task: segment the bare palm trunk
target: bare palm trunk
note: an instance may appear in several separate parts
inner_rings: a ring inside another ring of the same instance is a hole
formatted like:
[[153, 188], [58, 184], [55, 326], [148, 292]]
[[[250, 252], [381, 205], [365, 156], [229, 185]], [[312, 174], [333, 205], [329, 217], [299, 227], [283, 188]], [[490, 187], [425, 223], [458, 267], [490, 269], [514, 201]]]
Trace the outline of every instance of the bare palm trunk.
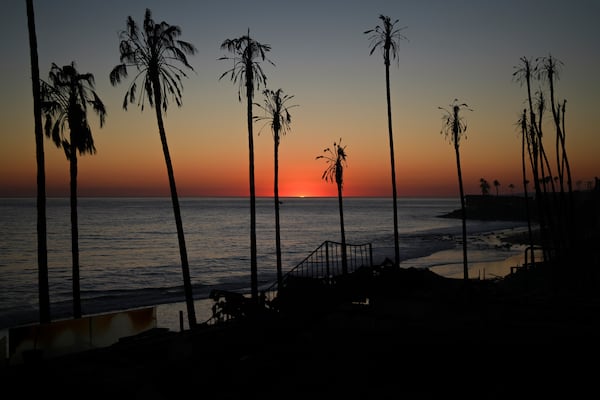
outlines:
[[[526, 74], [527, 92], [530, 118], [529, 125], [529, 133], [528, 138], [530, 138], [531, 147], [528, 146], [532, 171], [536, 204], [538, 212], [538, 222], [540, 225], [542, 235], [545, 235], [545, 219], [543, 216], [543, 206], [545, 203], [545, 199], [543, 199], [540, 183], [540, 169], [541, 167], [542, 181], [544, 173], [543, 163], [540, 159], [540, 154], [544, 154], [540, 136], [536, 130], [536, 120], [533, 108], [533, 103], [531, 91], [531, 77], [529, 64], [527, 64], [527, 76]], [[540, 122], [542, 119], [542, 115], [539, 116]]]
[[171, 196], [175, 219], [182, 266], [182, 272], [184, 283], [184, 292], [188, 315], [188, 322], [190, 329], [196, 327], [196, 318], [191, 280], [185, 240], [182, 220], [172, 164], [165, 131], [161, 109], [161, 99], [160, 86], [158, 78], [153, 79], [155, 107], [159, 132], [167, 169]]
[[345, 232], [343, 208], [342, 187], [340, 183], [337, 184], [338, 196], [339, 209], [340, 221], [341, 239], [342, 253], [342, 272], [344, 275], [348, 273], [347, 252], [346, 249], [346, 241]]
[[72, 286], [73, 308], [73, 316], [77, 319], [82, 317], [80, 289], [80, 268], [79, 253], [78, 230], [77, 187], [78, 163], [77, 156], [77, 152], [75, 144], [75, 139], [72, 134], [70, 140], [71, 145], [70, 168], [70, 204], [71, 226], [72, 269]]
[[573, 223], [574, 207], [572, 180], [570, 165], [568, 160], [566, 146], [565, 142], [566, 140], [565, 119], [566, 107], [566, 100], [564, 100], [562, 108], [562, 116], [561, 120], [562, 128], [561, 144], [562, 150], [562, 156], [563, 168], [565, 168], [567, 180], [568, 198], [566, 217], [568, 228], [571, 231], [570, 235], [575, 233], [571, 230], [574, 229]]
[[458, 133], [458, 108], [455, 108], [454, 113], [455, 128], [454, 131], [454, 145], [456, 158], [458, 179], [460, 199], [461, 200], [462, 222], [462, 237], [463, 259], [463, 276], [465, 283], [469, 281], [468, 272], [467, 249], [467, 239], [466, 222], [467, 218], [466, 211], [465, 198], [463, 185], [459, 151]]
[[554, 184], [553, 179], [550, 179], [550, 186], [552, 195], [548, 196], [549, 191], [546, 176], [552, 177], [552, 173], [549, 161], [542, 140], [542, 118], [540, 113], [537, 129], [537, 137], [539, 155], [538, 156], [540, 166], [541, 176], [536, 180], [541, 181], [540, 189], [540, 193], [537, 204], [541, 211], [540, 225], [543, 226], [543, 232], [542, 239], [544, 243], [543, 248], [544, 256], [544, 260], [550, 261], [560, 246], [560, 243], [557, 242], [558, 236], [556, 233], [556, 220], [552, 209], [556, 207], [557, 200], [555, 195], [556, 191]]
[[[548, 79], [550, 88], [550, 97], [551, 107], [556, 133], [555, 147], [558, 179], [560, 186], [560, 193], [556, 205], [558, 209], [556, 213], [557, 224], [556, 231], [557, 240], [560, 246], [561, 253], [560, 256], [564, 258], [564, 246], [569, 251], [571, 235], [574, 234], [569, 225], [571, 221], [570, 210], [570, 202], [572, 189], [570, 173], [570, 166], [566, 172], [564, 167], [568, 167], [568, 161], [566, 155], [565, 139], [563, 130], [564, 124], [564, 112], [562, 116], [563, 120], [561, 125], [560, 105], [555, 104], [554, 73], [549, 73]], [[565, 175], [567, 172], [569, 198], [566, 198], [564, 185]]]
[[533, 266], [535, 266], [535, 253], [533, 237], [529, 199], [527, 184], [526, 161], [526, 150], [529, 146], [526, 147], [526, 142], [528, 145], [527, 132], [526, 110], [523, 114], [522, 129], [522, 142], [521, 155], [523, 187], [524, 194], [525, 198], [525, 209], [527, 222], [529, 243], [531, 250], [531, 261]]
[[277, 276], [278, 290], [282, 289], [281, 288], [282, 282], [282, 269], [281, 250], [280, 227], [279, 202], [278, 183], [278, 156], [279, 136], [279, 132], [274, 132], [274, 178], [274, 199], [275, 213], [276, 247]]
[[47, 245], [46, 208], [45, 161], [43, 139], [42, 118], [38, 55], [37, 52], [37, 39], [35, 27], [35, 18], [33, 4], [33, 0], [27, 0], [26, 3], [28, 23], [32, 80], [32, 86], [34, 110], [34, 121], [36, 152], [37, 176], [37, 244], [38, 266], [38, 286], [39, 308], [39, 319], [40, 323], [45, 323], [50, 322], [50, 307], [48, 278]]
[[256, 205], [254, 169], [253, 121], [252, 105], [253, 91], [253, 82], [252, 65], [246, 67], [246, 82], [247, 104], [247, 118], [248, 134], [249, 156], [249, 173], [251, 225], [250, 231], [251, 237], [251, 298], [256, 301], [258, 300], [257, 256], [256, 229]]
[[567, 178], [567, 190], [568, 190], [571, 203], [570, 205], [572, 208], [572, 192], [573, 192], [571, 171], [570, 166], [567, 155], [566, 146], [565, 142], [566, 142], [565, 118], [566, 108], [566, 100], [564, 100], [562, 110], [562, 116], [561, 121], [562, 129], [561, 142], [562, 156], [562, 160], [563, 168], [565, 169]]
[[[397, 209], [397, 194], [396, 181], [395, 162], [394, 149], [392, 123], [391, 102], [389, 71], [389, 61], [385, 63], [386, 79], [386, 88], [387, 108], [388, 122], [389, 140], [390, 150], [391, 172], [392, 185], [393, 203], [394, 240], [395, 258], [395, 265], [399, 266], [400, 262], [399, 241]], [[387, 59], [389, 59], [389, 55]]]

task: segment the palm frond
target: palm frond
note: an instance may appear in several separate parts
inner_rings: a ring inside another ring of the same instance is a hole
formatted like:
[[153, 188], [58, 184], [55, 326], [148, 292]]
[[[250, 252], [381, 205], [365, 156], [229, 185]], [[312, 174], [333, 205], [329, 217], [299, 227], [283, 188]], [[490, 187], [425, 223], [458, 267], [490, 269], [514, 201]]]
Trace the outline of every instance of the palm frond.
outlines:
[[[166, 111], [169, 103], [169, 98], [173, 99], [178, 106], [182, 106], [182, 77], [187, 77], [183, 69], [175, 65], [179, 63], [193, 71], [192, 67], [186, 57], [197, 52], [195, 46], [189, 42], [176, 39], [182, 35], [182, 29], [176, 25], [171, 25], [163, 21], [157, 24], [153, 19], [150, 9], [146, 9], [143, 21], [143, 27], [141, 31], [131, 16], [127, 18], [126, 29], [120, 32], [119, 36], [121, 40], [119, 47], [121, 64], [114, 67], [110, 74], [110, 80], [113, 85], [120, 83], [122, 79], [127, 77], [127, 66], [134, 66], [139, 70], [134, 82], [140, 76], [144, 83], [139, 87], [142, 95], [137, 96], [138, 85], [132, 84], [126, 93], [123, 106], [132, 103], [138, 98], [137, 104], [143, 111], [146, 100], [151, 107], [159, 106]], [[158, 92], [155, 96], [153, 82], [157, 82]]]
[[390, 56], [391, 52], [391, 57], [399, 62], [397, 57], [401, 40], [408, 40], [408, 38], [401, 33], [407, 27], [395, 28], [395, 26], [399, 21], [397, 18], [393, 23], [389, 16], [379, 15], [379, 19], [382, 21], [383, 25], [378, 25], [373, 29], [366, 30], [362, 33], [369, 35], [370, 45], [371, 49], [368, 55], [372, 55], [376, 49], [381, 48], [385, 64], [389, 66]]
[[109, 75], [110, 83], [114, 86], [120, 83], [122, 78], [126, 78], [127, 76], [127, 68], [126, 64], [122, 63], [114, 67], [111, 71]]
[[[233, 60], [233, 67], [222, 74], [218, 79], [220, 80], [229, 74], [231, 82], [238, 84], [238, 98], [240, 102], [242, 98], [241, 94], [245, 87], [248, 93], [251, 97], [254, 91], [260, 89], [261, 85], [266, 85], [267, 77], [260, 64], [261, 61], [266, 61], [273, 65], [275, 64], [266, 58], [266, 53], [271, 50], [271, 46], [267, 44], [261, 44], [250, 37], [248, 29], [248, 34], [237, 38], [224, 40], [221, 45], [221, 49], [229, 51], [233, 56], [221, 56], [219, 60]], [[247, 82], [246, 75], [252, 76], [251, 80]], [[260, 61], [256, 60], [258, 57]]]
[[[50, 137], [56, 146], [63, 148], [68, 159], [73, 156], [72, 146], [78, 149], [80, 153], [95, 153], [95, 148], [93, 142], [92, 132], [89, 126], [87, 118], [87, 105], [89, 104], [100, 119], [100, 126], [104, 126], [106, 115], [106, 108], [99, 96], [94, 90], [95, 79], [92, 73], [79, 73], [76, 68], [75, 62], [60, 67], [53, 62], [49, 74], [49, 83], [43, 82], [42, 87], [42, 106], [45, 117], [44, 128], [46, 135]], [[65, 133], [68, 125], [69, 135]]]

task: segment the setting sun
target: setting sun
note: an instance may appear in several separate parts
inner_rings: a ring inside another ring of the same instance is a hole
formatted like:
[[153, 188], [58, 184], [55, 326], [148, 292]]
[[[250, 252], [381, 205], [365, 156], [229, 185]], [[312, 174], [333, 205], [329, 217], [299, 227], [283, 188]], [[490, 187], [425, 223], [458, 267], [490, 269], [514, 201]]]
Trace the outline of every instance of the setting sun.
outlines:
[[[181, 39], [192, 43], [199, 51], [188, 59], [195, 70], [182, 80], [181, 107], [172, 102], [163, 118], [179, 196], [247, 196], [249, 192], [248, 133], [245, 96], [228, 77], [218, 78], [233, 66], [219, 47], [223, 40], [246, 32], [249, 14], [256, 40], [271, 46], [262, 65], [270, 89], [280, 88], [293, 97], [289, 130], [279, 143], [279, 187], [281, 196], [302, 197], [337, 196], [336, 185], [320, 179], [326, 166], [314, 158], [340, 139], [347, 145], [348, 165], [344, 172], [344, 196], [392, 196], [392, 188], [383, 58], [379, 50], [369, 55], [370, 42], [363, 32], [378, 23], [379, 2], [339, 8], [332, 14], [308, 4], [287, 4], [287, 15], [298, 15], [283, 30], [272, 26], [273, 15], [244, 3], [236, 12], [204, 4], [186, 4], [179, 12], [166, 3], [149, 1], [155, 16], [182, 27]], [[437, 107], [446, 107], [457, 97], [474, 109], [463, 116], [470, 127], [460, 149], [466, 193], [477, 193], [479, 178], [502, 181], [501, 192], [506, 194], [511, 183], [518, 191], [521, 171], [521, 140], [516, 126], [527, 92], [511, 77], [520, 58], [553, 55], [563, 62], [560, 78], [555, 84], [557, 99], [569, 99], [566, 121], [567, 143], [574, 182], [583, 182], [583, 187], [600, 173], [598, 130], [600, 115], [594, 111], [599, 84], [591, 79], [600, 67], [594, 24], [577, 23], [577, 29], [556, 30], [551, 27], [594, 16], [583, 7], [561, 7], [562, 12], [525, 23], [510, 18], [512, 30], [496, 29], [482, 19], [464, 19], [450, 4], [443, 2], [408, 7], [385, 3], [386, 14], [398, 16], [405, 35], [389, 73], [396, 174], [398, 196], [458, 196], [453, 148], [440, 134], [442, 115]], [[107, 108], [106, 123], [101, 129], [94, 115], [89, 117], [97, 153], [79, 157], [78, 182], [81, 196], [169, 196], [167, 173], [154, 112], [147, 104], [143, 111], [133, 103], [125, 111], [122, 106], [127, 86], [111, 86], [108, 73], [119, 63], [119, 32], [128, 14], [140, 18], [145, 8], [136, 2], [127, 2], [118, 14], [96, 1], [66, 8], [57, 14], [53, 5], [41, 1], [38, 7], [40, 77], [46, 80], [52, 62], [62, 65], [75, 61], [80, 72], [94, 74], [97, 92]], [[32, 196], [36, 191], [35, 156], [26, 16], [21, 8], [12, 3], [5, 6], [12, 39], [1, 42], [2, 53], [15, 55], [5, 59], [4, 92], [14, 94], [0, 108], [2, 139], [0, 157], [0, 196]], [[273, 196], [273, 136], [269, 126], [257, 120], [254, 125], [254, 159], [257, 196]], [[69, 196], [69, 167], [63, 151], [45, 138], [47, 192], [54, 196]], [[505, 4], [475, 4], [470, 11], [473, 15], [494, 15], [506, 23]], [[68, 27], [76, 15], [94, 15], [74, 34]], [[256, 104], [264, 102], [261, 84], [253, 96]], [[460, 58], [449, 51], [459, 44]], [[254, 116], [261, 116], [263, 111], [255, 107]]]

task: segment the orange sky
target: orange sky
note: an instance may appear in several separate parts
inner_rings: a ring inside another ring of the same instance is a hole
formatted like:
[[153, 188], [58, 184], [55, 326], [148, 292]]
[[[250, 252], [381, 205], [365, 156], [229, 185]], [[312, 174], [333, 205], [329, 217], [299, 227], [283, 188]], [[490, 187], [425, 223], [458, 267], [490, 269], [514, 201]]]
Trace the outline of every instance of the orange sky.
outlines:
[[[565, 64], [556, 90], [560, 99], [567, 98], [567, 148], [574, 181], [589, 182], [600, 173], [600, 151], [598, 106], [600, 53], [597, 43], [600, 31], [592, 16], [600, 14], [598, 2], [582, 1], [573, 6], [551, 1], [544, 13], [534, 13], [533, 5], [468, 2], [460, 11], [442, 1], [410, 4], [313, 2], [285, 6], [262, 0], [250, 6], [242, 2], [228, 11], [209, 5], [134, 1], [111, 8], [111, 1], [35, 3], [42, 78], [46, 78], [51, 62], [63, 65], [75, 60], [79, 71], [95, 74], [96, 88], [108, 111], [105, 128], [99, 129], [96, 116], [90, 113], [97, 154], [79, 158], [79, 196], [168, 196], [166, 170], [153, 109], [121, 108], [128, 82], [112, 88], [107, 75], [119, 61], [117, 31], [123, 28], [128, 14], [141, 21], [145, 7], [151, 8], [155, 18], [182, 27], [182, 39], [194, 43], [200, 51], [189, 59], [195, 70], [184, 80], [183, 107], [170, 106], [165, 121], [179, 196], [248, 196], [248, 142], [244, 102], [238, 102], [236, 85], [219, 75], [231, 66], [218, 58], [226, 54], [218, 48], [223, 40], [243, 35], [249, 27], [257, 40], [273, 46], [268, 56], [276, 65], [263, 65], [270, 87], [294, 96], [291, 131], [282, 139], [280, 149], [280, 196], [336, 196], [336, 186], [320, 179], [327, 164], [314, 158], [340, 138], [347, 147], [348, 165], [345, 174], [344, 196], [391, 196], [390, 158], [386, 115], [384, 68], [379, 51], [369, 57], [369, 39], [362, 33], [378, 24], [380, 12], [399, 19], [409, 40], [401, 43], [399, 63], [391, 66], [392, 103], [398, 196], [459, 196], [454, 149], [440, 134], [442, 112], [437, 107], [449, 105], [456, 96], [474, 109], [463, 114], [468, 124], [467, 139], [461, 143], [461, 162], [466, 193], [479, 193], [479, 178], [501, 181], [500, 193], [509, 193], [509, 183], [521, 188], [520, 136], [515, 124], [524, 105], [525, 90], [512, 80], [512, 72], [520, 57], [555, 56]], [[5, 5], [7, 23], [0, 27], [2, 37], [12, 37], [0, 43], [1, 54], [8, 54], [0, 72], [5, 95], [0, 100], [0, 196], [35, 196], [35, 153], [25, 4]], [[260, 196], [273, 196], [273, 143], [271, 132], [257, 123], [255, 129], [256, 194]], [[63, 152], [45, 141], [47, 195], [68, 196], [68, 163]], [[532, 10], [527, 23], [514, 17], [514, 5]], [[553, 132], [547, 124], [549, 148], [553, 150]], [[259, 92], [254, 101], [263, 102]], [[296, 19], [282, 18], [292, 13]]]

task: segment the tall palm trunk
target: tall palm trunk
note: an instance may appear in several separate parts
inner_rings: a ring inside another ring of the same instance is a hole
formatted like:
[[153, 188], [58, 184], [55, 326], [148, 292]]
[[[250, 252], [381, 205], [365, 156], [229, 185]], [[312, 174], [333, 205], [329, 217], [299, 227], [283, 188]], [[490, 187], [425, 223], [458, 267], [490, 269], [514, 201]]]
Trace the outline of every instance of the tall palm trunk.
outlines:
[[395, 258], [395, 265], [399, 266], [400, 262], [399, 241], [397, 209], [397, 194], [396, 181], [395, 162], [393, 136], [392, 123], [391, 100], [390, 88], [389, 67], [389, 48], [385, 59], [386, 85], [387, 113], [388, 119], [389, 142], [390, 150], [391, 172], [392, 185], [393, 203], [394, 240]]
[[550, 179], [550, 183], [552, 195], [548, 196], [549, 191], [546, 176], [552, 177], [552, 172], [549, 161], [543, 142], [542, 110], [540, 108], [536, 134], [537, 134], [539, 171], [537, 181], [541, 181], [541, 185], [537, 184], [539, 192], [537, 205], [540, 210], [540, 224], [542, 233], [541, 237], [543, 244], [544, 261], [551, 261], [553, 256], [560, 247], [560, 243], [557, 242], [558, 236], [556, 233], [556, 222], [553, 210], [556, 206], [557, 200], [555, 195], [556, 191], [553, 180], [554, 179]]
[[248, 145], [249, 147], [249, 170], [250, 210], [251, 226], [250, 230], [251, 240], [251, 297], [254, 301], [258, 301], [257, 255], [256, 226], [256, 202], [255, 189], [254, 156], [253, 131], [253, 118], [252, 105], [254, 86], [253, 77], [252, 62], [251, 58], [248, 58], [248, 65], [246, 65], [246, 84], [247, 106]]
[[572, 183], [572, 179], [570, 165], [568, 160], [565, 142], [566, 140], [565, 120], [566, 106], [566, 100], [564, 100], [562, 108], [562, 116], [561, 120], [562, 130], [561, 140], [562, 156], [563, 168], [565, 168], [567, 180], [568, 198], [566, 214], [567, 227], [570, 231], [569, 235], [572, 239], [575, 236], [571, 236], [574, 232], [571, 230], [575, 228], [573, 224], [574, 208], [573, 190]]
[[[556, 106], [555, 97], [554, 79], [555, 79], [554, 71], [548, 71], [548, 78], [550, 90], [550, 95], [551, 109], [556, 132], [555, 149], [556, 155], [557, 173], [560, 186], [560, 193], [557, 202], [558, 209], [556, 235], [562, 252], [565, 246], [569, 251], [571, 235], [575, 232], [571, 231], [570, 223], [572, 222], [572, 216], [570, 216], [572, 195], [572, 188], [570, 172], [570, 168], [567, 157], [566, 152], [564, 132], [562, 128], [564, 127], [564, 112], [562, 124], [561, 123], [560, 105]], [[564, 186], [565, 174], [567, 174], [568, 189], [569, 197], [565, 199], [565, 188]]]
[[525, 158], [526, 150], [530, 147], [525, 145], [528, 144], [527, 133], [527, 122], [526, 118], [527, 112], [524, 110], [522, 119], [521, 124], [522, 124], [521, 131], [522, 135], [521, 148], [521, 156], [523, 187], [524, 194], [525, 198], [525, 210], [527, 222], [528, 232], [528, 237], [531, 250], [531, 261], [533, 266], [535, 266], [535, 253], [533, 237], [529, 199], [527, 184], [526, 161], [526, 156]]
[[454, 107], [454, 145], [456, 158], [458, 179], [460, 199], [461, 201], [462, 223], [462, 237], [463, 259], [463, 278], [465, 282], [468, 282], [468, 272], [467, 249], [467, 242], [466, 219], [467, 221], [466, 209], [461, 167], [459, 151], [459, 140], [458, 136], [459, 132], [459, 118], [458, 113], [459, 107]]
[[28, 24], [32, 80], [32, 86], [34, 110], [34, 123], [36, 150], [37, 178], [37, 239], [38, 275], [39, 319], [40, 323], [45, 323], [50, 322], [50, 309], [48, 275], [47, 248], [46, 203], [45, 166], [45, 160], [43, 138], [40, 84], [39, 73], [39, 66], [37, 48], [37, 39], [35, 27], [35, 18], [33, 4], [33, 0], [26, 0], [26, 4]]
[[78, 165], [76, 143], [73, 133], [71, 133], [70, 141], [71, 153], [69, 160], [70, 162], [70, 206], [71, 228], [71, 240], [72, 262], [72, 286], [73, 308], [73, 314], [74, 318], [81, 318], [82, 315], [80, 289], [80, 269], [79, 252], [78, 229], [77, 188]]
[[338, 182], [337, 184], [338, 198], [339, 207], [340, 223], [341, 236], [342, 258], [342, 270], [343, 274], [347, 274], [348, 270], [347, 255], [346, 242], [344, 220], [343, 205], [342, 188], [342, 184]]
[[561, 122], [560, 123], [562, 127], [561, 132], [561, 139], [562, 159], [561, 161], [566, 174], [567, 182], [567, 188], [572, 201], [572, 194], [573, 190], [572, 185], [572, 178], [571, 173], [570, 164], [568, 160], [565, 141], [566, 141], [565, 120], [566, 104], [566, 100], [564, 100], [562, 108], [562, 118], [559, 118]]
[[180, 208], [172, 164], [165, 131], [161, 108], [162, 103], [161, 98], [160, 83], [157, 76], [152, 81], [154, 93], [155, 107], [160, 138], [165, 159], [169, 182], [171, 197], [175, 219], [182, 266], [182, 272], [184, 283], [184, 292], [188, 316], [188, 323], [190, 328], [196, 327], [196, 317], [194, 305], [193, 291], [191, 283], [189, 266]]
[[282, 289], [281, 288], [282, 282], [282, 269], [281, 250], [280, 227], [279, 201], [278, 184], [278, 174], [279, 176], [278, 167], [278, 156], [279, 136], [279, 132], [278, 130], [274, 132], [274, 195], [275, 217], [276, 248], [276, 258], [277, 276], [278, 290]]

